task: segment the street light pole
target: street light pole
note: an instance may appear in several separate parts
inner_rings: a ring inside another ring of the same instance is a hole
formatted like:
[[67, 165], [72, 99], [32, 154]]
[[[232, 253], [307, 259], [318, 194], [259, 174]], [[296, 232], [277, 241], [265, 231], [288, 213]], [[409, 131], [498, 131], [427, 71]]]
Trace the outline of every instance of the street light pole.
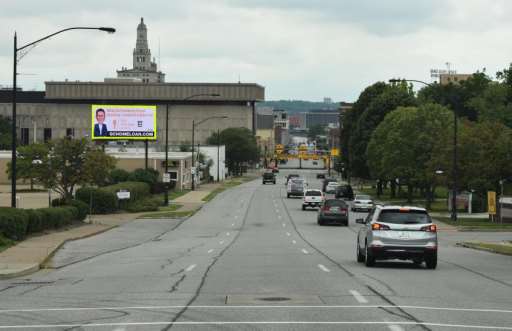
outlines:
[[11, 207], [16, 208], [16, 181], [17, 177], [16, 160], [17, 157], [16, 152], [17, 137], [16, 124], [16, 108], [17, 86], [17, 53], [20, 51], [61, 33], [72, 30], [98, 30], [110, 33], [114, 33], [116, 30], [110, 27], [74, 27], [63, 29], [18, 48], [17, 43], [17, 33], [14, 34], [13, 61], [13, 77], [12, 100], [12, 142], [11, 146], [12, 152], [12, 158], [11, 165], [12, 169], [11, 178]]
[[217, 182], [221, 181], [220, 180], [220, 129], [218, 129], [217, 132]]

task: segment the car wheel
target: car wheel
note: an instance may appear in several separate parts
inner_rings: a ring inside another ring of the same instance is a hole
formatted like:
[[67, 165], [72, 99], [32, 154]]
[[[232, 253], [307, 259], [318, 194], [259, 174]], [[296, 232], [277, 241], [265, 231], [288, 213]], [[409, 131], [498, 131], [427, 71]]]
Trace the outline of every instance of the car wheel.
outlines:
[[323, 221], [319, 218], [318, 217], [317, 223], [318, 225], [323, 226], [324, 225]]
[[359, 244], [359, 242], [357, 242], [356, 252], [357, 258], [357, 262], [361, 263], [365, 261], [365, 257], [364, 256], [361, 252]]
[[368, 267], [373, 267], [375, 264], [375, 258], [370, 254], [367, 243], [365, 246], [365, 265]]
[[276, 181], [274, 181], [273, 183], [275, 186], [276, 182]]
[[290, 198], [290, 194], [287, 194], [287, 198]]
[[306, 210], [306, 206], [304, 205], [302, 205], [302, 210]]
[[433, 253], [426, 256], [425, 259], [426, 265], [428, 269], [436, 269], [437, 265], [437, 253]]
[[423, 261], [423, 259], [419, 258], [415, 258], [414, 260], [413, 258], [413, 263], [416, 265], [421, 265], [421, 264]]
[[345, 221], [344, 225], [348, 227], [349, 223], [348, 221], [349, 220]]

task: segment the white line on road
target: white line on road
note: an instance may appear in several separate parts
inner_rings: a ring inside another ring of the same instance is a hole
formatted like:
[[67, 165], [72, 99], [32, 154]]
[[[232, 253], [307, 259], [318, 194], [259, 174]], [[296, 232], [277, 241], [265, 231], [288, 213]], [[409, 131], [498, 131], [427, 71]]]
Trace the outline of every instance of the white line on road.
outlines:
[[[136, 322], [102, 323], [74, 324], [46, 324], [12, 325], [1, 325], [0, 329], [45, 329], [68, 328], [114, 327], [117, 326], [148, 326], [177, 325], [388, 325], [390, 322], [380, 321], [155, 321], [153, 322]], [[392, 322], [396, 325], [413, 326], [427, 326], [451, 328], [458, 328], [477, 329], [512, 330], [512, 327], [502, 326], [477, 325], [452, 324], [425, 322], [403, 321]], [[232, 308], [232, 306], [227, 306], [227, 308]]]
[[238, 215], [235, 215], [234, 218], [237, 219], [238, 217]]
[[184, 270], [187, 272], [189, 272], [193, 270], [196, 266], [196, 264], [193, 264], [191, 265]]
[[291, 236], [291, 233], [287, 232], [286, 233], [287, 236]]
[[292, 240], [292, 244], [296, 244], [296, 240]]
[[302, 252], [305, 254], [309, 254], [309, 253], [306, 249], [302, 249]]
[[318, 264], [318, 266], [322, 271], [326, 272], [330, 272], [330, 270], [328, 268], [321, 264]]
[[285, 223], [282, 223], [282, 226], [283, 228], [287, 226], [286, 225]]
[[231, 226], [235, 226], [235, 223], [232, 223]]
[[388, 328], [392, 331], [403, 331], [403, 328], [400, 326], [395, 324], [392, 324], [388, 325]]
[[351, 290], [349, 291], [359, 303], [368, 303], [368, 300], [357, 291], [355, 290]]
[[220, 245], [224, 244], [224, 241], [220, 241], [219, 244], [222, 244]]
[[213, 252], [215, 250], [211, 249], [210, 249], [206, 252], [209, 254]]
[[282, 218], [281, 215], [278, 215], [278, 219], [281, 219]]
[[229, 236], [230, 236], [230, 232], [227, 232], [226, 235]]
[[[0, 329], [39, 329], [74, 328], [92, 327], [135, 326], [142, 326], [177, 325], [288, 325], [286, 324], [295, 325], [386, 325], [390, 322], [376, 321], [206, 321], [202, 322], [196, 321], [156, 321], [154, 322], [141, 322], [99, 323], [77, 324], [38, 324], [16, 325], [1, 325]], [[475, 325], [461, 324], [432, 323], [428, 322], [406, 322], [398, 321], [393, 323], [397, 325], [419, 326], [417, 325], [442, 327], [449, 328], [459, 328], [487, 330], [512, 330], [512, 327], [508, 326]], [[227, 306], [228, 309], [233, 306]]]

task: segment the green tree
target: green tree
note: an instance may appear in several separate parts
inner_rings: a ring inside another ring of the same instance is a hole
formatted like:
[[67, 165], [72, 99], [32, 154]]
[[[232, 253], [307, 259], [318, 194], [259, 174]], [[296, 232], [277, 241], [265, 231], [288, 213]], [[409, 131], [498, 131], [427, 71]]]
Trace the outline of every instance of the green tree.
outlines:
[[[115, 159], [107, 155], [102, 151], [88, 143], [87, 139], [77, 139], [61, 138], [45, 144], [40, 144], [30, 145], [19, 149], [26, 154], [21, 154], [22, 168], [16, 168], [22, 171], [23, 176], [33, 179], [38, 183], [48, 188], [52, 188], [60, 194], [63, 199], [70, 200], [77, 185], [90, 184], [101, 185], [107, 181], [109, 173], [115, 167]], [[8, 166], [9, 175], [12, 171], [10, 163]], [[30, 165], [33, 166], [27, 170]]]
[[412, 191], [416, 186], [425, 190], [427, 201], [431, 200], [435, 182], [435, 172], [439, 166], [432, 158], [438, 152], [438, 148], [447, 145], [450, 137], [450, 123], [452, 119], [451, 112], [445, 107], [434, 104], [429, 104], [418, 107], [400, 107], [389, 113], [373, 132], [367, 149], [368, 161], [368, 166], [373, 177], [383, 180], [393, 180], [398, 177], [401, 183], [405, 183], [408, 188], [408, 201], [412, 202]]
[[[220, 132], [220, 143], [226, 146], [226, 163], [230, 172], [236, 174], [241, 174], [241, 165], [246, 162], [256, 162], [259, 158], [259, 152], [255, 138], [250, 130], [246, 128], [229, 128]], [[218, 141], [216, 133], [215, 133], [207, 139], [207, 144], [216, 145]]]
[[309, 127], [308, 132], [308, 138], [311, 140], [317, 140], [318, 136], [326, 135], [325, 134], [326, 127], [325, 125], [317, 124]]
[[350, 165], [351, 171], [356, 177], [368, 178], [370, 174], [368, 168], [366, 151], [373, 132], [388, 113], [401, 106], [412, 106], [416, 105], [416, 100], [411, 86], [404, 82], [394, 85], [387, 85], [383, 92], [370, 101], [366, 109], [359, 118], [355, 129], [350, 138], [349, 144], [350, 156]]
[[[40, 165], [43, 161], [43, 160], [48, 158], [49, 150], [49, 146], [46, 144], [30, 144], [32, 145], [20, 146], [17, 149], [17, 173], [16, 175], [18, 179], [29, 180], [31, 184], [31, 189], [33, 189], [34, 178], [40, 176], [36, 174], [35, 170], [41, 170]], [[11, 176], [10, 165], [8, 169], [9, 179]]]

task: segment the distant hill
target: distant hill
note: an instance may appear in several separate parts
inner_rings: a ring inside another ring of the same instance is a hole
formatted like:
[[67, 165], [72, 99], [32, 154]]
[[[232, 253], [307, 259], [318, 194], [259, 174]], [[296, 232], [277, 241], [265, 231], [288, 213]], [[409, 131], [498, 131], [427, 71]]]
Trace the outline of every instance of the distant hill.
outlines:
[[339, 103], [335, 102], [331, 103], [317, 102], [306, 101], [300, 100], [280, 100], [276, 101], [268, 101], [256, 103], [258, 107], [271, 107], [275, 109], [280, 109], [285, 110], [289, 113], [307, 112], [308, 111], [318, 109], [330, 109], [335, 110], [339, 108]]

